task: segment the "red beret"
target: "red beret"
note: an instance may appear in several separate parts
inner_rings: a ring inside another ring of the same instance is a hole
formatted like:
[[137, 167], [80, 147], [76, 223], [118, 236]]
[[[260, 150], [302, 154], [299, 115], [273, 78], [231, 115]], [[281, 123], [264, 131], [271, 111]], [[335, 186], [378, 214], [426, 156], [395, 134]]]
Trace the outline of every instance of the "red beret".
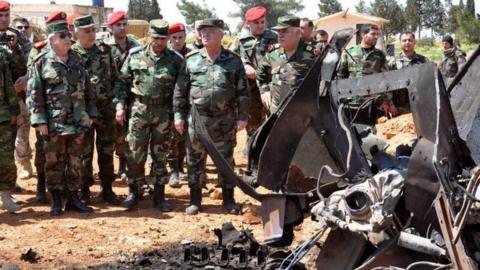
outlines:
[[49, 15], [45, 20], [46, 24], [49, 24], [56, 21], [65, 21], [67, 17], [66, 13], [61, 11], [57, 12], [54, 12]]
[[247, 10], [245, 14], [245, 20], [248, 21], [254, 21], [259, 19], [265, 16], [266, 12], [267, 11], [265, 7], [261, 6], [257, 6]]
[[126, 13], [123, 11], [116, 11], [114, 12], [108, 16], [107, 24], [110, 26], [117, 23], [118, 22], [122, 20], [128, 19], [127, 18]]
[[176, 24], [171, 24], [169, 27], [169, 34], [171, 34], [182, 31], [185, 31], [185, 25], [181, 23], [174, 23]]
[[10, 3], [6, 1], [0, 1], [0, 11], [9, 11], [10, 9]]
[[68, 15], [66, 20], [68, 25], [71, 26], [75, 25], [73, 24], [74, 20], [84, 15], [77, 13], [72, 14]]

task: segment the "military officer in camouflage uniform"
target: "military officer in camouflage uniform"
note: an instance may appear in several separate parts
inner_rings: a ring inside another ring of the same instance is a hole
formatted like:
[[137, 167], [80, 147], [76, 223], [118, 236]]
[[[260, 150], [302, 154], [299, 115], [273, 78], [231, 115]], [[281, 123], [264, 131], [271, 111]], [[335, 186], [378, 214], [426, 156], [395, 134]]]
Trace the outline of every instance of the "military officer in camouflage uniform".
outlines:
[[[149, 43], [146, 48], [138, 47], [131, 49], [127, 58], [120, 72], [120, 79], [115, 86], [116, 104], [116, 119], [120, 124], [124, 124], [126, 120], [126, 108], [128, 107], [130, 112], [128, 121], [129, 125], [127, 139], [129, 147], [127, 176], [129, 187], [129, 194], [123, 204], [128, 210], [137, 207], [139, 196], [137, 187], [145, 181], [145, 164], [149, 147], [153, 163], [151, 175], [155, 178], [154, 197], [154, 206], [163, 211], [170, 211], [171, 207], [165, 199], [165, 185], [168, 181], [168, 174], [166, 168], [166, 154], [169, 149], [173, 121], [172, 100], [173, 92], [178, 73], [184, 60], [174, 52], [167, 48], [168, 40], [168, 23], [163, 20], [151, 20], [149, 27]], [[129, 96], [133, 100], [129, 103]]]
[[314, 48], [317, 44], [317, 42], [312, 35], [314, 27], [313, 21], [307, 18], [302, 18], [300, 24], [300, 28], [302, 32], [302, 40], [308, 45], [314, 46]]
[[194, 24], [194, 37], [195, 39], [193, 43], [191, 44], [190, 49], [195, 50], [199, 50], [203, 48], [203, 44], [202, 41], [201, 36], [198, 30], [198, 26], [199, 26], [202, 20], [196, 20]]
[[[360, 77], [377, 73], [388, 71], [388, 64], [384, 52], [375, 48], [380, 32], [378, 26], [371, 24], [366, 24], [360, 30], [360, 32], [362, 39], [360, 44], [346, 50], [342, 54], [337, 74], [337, 78], [351, 78]], [[391, 115], [396, 116], [398, 112], [394, 104], [392, 103], [390, 94], [383, 95], [378, 102], [378, 106], [385, 115]], [[349, 105], [354, 108], [360, 106], [364, 100], [360, 97], [356, 97], [348, 101]]]
[[174, 50], [180, 54], [184, 58], [192, 49], [186, 46], [186, 29], [184, 24], [180, 23], [174, 23], [176, 24], [171, 24], [169, 27], [169, 44], [171, 49]]
[[[186, 210], [186, 214], [196, 214], [201, 208], [201, 177], [205, 172], [207, 151], [194, 132], [190, 111], [191, 103], [195, 104], [200, 114], [200, 120], [205, 124], [211, 138], [224, 158], [233, 166], [233, 152], [236, 142], [235, 138], [236, 132], [245, 128], [248, 117], [249, 97], [246, 75], [241, 59], [234, 53], [222, 47], [221, 42], [223, 35], [223, 21], [218, 19], [205, 19], [199, 25], [199, 30], [201, 34], [204, 48], [188, 54], [184, 64], [181, 69], [175, 89], [174, 101], [175, 121], [175, 128], [180, 134], [184, 134], [187, 120], [189, 141], [187, 152], [188, 176], [190, 191], [190, 204]], [[229, 213], [238, 213], [239, 209], [234, 200], [234, 187], [223, 180], [223, 176], [219, 175], [219, 179], [223, 189], [223, 206]]]
[[4, 209], [11, 213], [20, 210], [21, 206], [12, 199], [10, 192], [15, 186], [17, 174], [14, 157], [14, 143], [16, 131], [16, 117], [19, 113], [19, 107], [12, 79], [8, 54], [6, 50], [0, 47], [0, 146], [0, 173], [2, 176], [0, 179], [0, 209]]
[[80, 157], [82, 150], [85, 131], [89, 131], [92, 122], [98, 115], [93, 94], [90, 88], [90, 83], [87, 72], [83, 67], [83, 62], [79, 55], [71, 49], [71, 42], [67, 22], [58, 22], [47, 25], [48, 38], [51, 49], [38, 56], [31, 69], [27, 89], [27, 102], [30, 112], [31, 125], [44, 137], [46, 162], [45, 170], [47, 185], [51, 193], [53, 202], [50, 213], [54, 216], [60, 215], [62, 211], [61, 192], [66, 186], [68, 197], [65, 210], [74, 210], [84, 213], [89, 213], [93, 210], [82, 203], [77, 193], [82, 184], [80, 174], [82, 166]]
[[[107, 23], [112, 35], [105, 40], [105, 43], [111, 46], [113, 55], [116, 65], [117, 70], [120, 70], [129, 54], [129, 50], [140, 45], [137, 41], [127, 34], [128, 32], [128, 19], [126, 13], [123, 11], [116, 11], [109, 16]], [[121, 125], [117, 123], [116, 126], [116, 132], [117, 136], [116, 140], [115, 149], [116, 154], [119, 158], [119, 165], [118, 174], [123, 180], [127, 180], [126, 172], [128, 145], [126, 141], [128, 123]]]
[[448, 35], [443, 37], [442, 41], [443, 47], [443, 56], [441, 62], [437, 65], [445, 79], [452, 78], [458, 73], [460, 66], [466, 62], [465, 56], [463, 54], [454, 43], [453, 38]]
[[90, 192], [89, 187], [94, 184], [93, 173], [93, 155], [94, 147], [96, 144], [99, 172], [99, 176], [101, 183], [101, 196], [103, 200], [114, 205], [119, 204], [119, 201], [112, 189], [112, 184], [115, 178], [113, 163], [113, 154], [115, 142], [115, 107], [113, 103], [113, 86], [117, 76], [116, 67], [111, 50], [110, 46], [100, 41], [96, 42], [95, 24], [92, 15], [79, 17], [73, 22], [77, 41], [71, 48], [81, 56], [84, 63], [84, 67], [89, 74], [91, 89], [95, 96], [96, 106], [99, 112], [99, 116], [89, 131], [85, 134], [83, 151], [85, 151], [82, 157], [83, 169], [82, 178], [84, 182], [82, 189], [82, 200], [88, 204], [90, 200]]
[[269, 108], [271, 113], [276, 112], [281, 102], [288, 93], [297, 89], [313, 63], [316, 57], [314, 47], [306, 44], [301, 38], [300, 19], [294, 16], [285, 16], [278, 19], [278, 25], [273, 28], [278, 34], [278, 38], [279, 44], [274, 46], [271, 52], [269, 52], [260, 64], [257, 70], [257, 82], [260, 88], [264, 104]]
[[413, 32], [408, 31], [404, 32], [400, 35], [400, 43], [402, 51], [397, 57], [392, 57], [389, 62], [389, 70], [401, 69], [410, 66], [418, 64], [427, 63], [428, 59], [424, 56], [420, 54], [416, 53], [415, 49], [416, 41], [415, 36]]
[[267, 10], [261, 6], [257, 6], [246, 11], [245, 16], [245, 26], [240, 33], [237, 39], [232, 47], [232, 51], [240, 55], [244, 65], [248, 79], [248, 83], [250, 94], [250, 100], [249, 117], [246, 128], [249, 138], [265, 120], [266, 112], [261, 99], [259, 88], [255, 80], [256, 76], [256, 69], [262, 61], [265, 56], [273, 47], [273, 46], [277, 41], [277, 35], [269, 29], [266, 29], [266, 18], [265, 18]]

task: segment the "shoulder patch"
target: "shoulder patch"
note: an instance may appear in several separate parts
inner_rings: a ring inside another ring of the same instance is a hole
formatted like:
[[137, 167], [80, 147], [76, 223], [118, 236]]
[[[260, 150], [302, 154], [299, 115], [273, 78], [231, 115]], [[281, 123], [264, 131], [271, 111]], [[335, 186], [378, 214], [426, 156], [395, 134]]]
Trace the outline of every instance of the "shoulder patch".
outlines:
[[196, 54], [199, 53], [199, 50], [192, 50], [192, 51], [186, 54], [185, 59], [190, 57], [191, 56]]
[[143, 51], [143, 47], [141, 46], [138, 46], [134, 47], [129, 50], [129, 54], [131, 55], [137, 53], [141, 51]]
[[307, 45], [305, 49], [306, 51], [313, 52], [314, 51], [314, 47], [310, 45]]
[[42, 40], [44, 41], [41, 41], [34, 43], [33, 47], [36, 49], [40, 49], [44, 47], [48, 43], [47, 40]]

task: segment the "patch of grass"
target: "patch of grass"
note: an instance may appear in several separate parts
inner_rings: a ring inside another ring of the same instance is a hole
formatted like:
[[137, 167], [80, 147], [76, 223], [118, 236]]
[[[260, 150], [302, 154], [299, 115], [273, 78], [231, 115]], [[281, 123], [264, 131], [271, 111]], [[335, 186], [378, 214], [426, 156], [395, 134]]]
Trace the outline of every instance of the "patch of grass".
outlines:
[[[416, 48], [416, 52], [425, 56], [432, 61], [436, 63], [440, 62], [442, 58], [442, 45], [441, 41], [434, 41], [433, 46], [428, 44], [430, 42], [418, 42]], [[480, 45], [471, 43], [463, 43], [460, 48], [467, 53], [467, 56], [471, 54]], [[395, 51], [396, 55], [401, 52], [400, 44], [398, 41], [394, 43], [395, 47]]]

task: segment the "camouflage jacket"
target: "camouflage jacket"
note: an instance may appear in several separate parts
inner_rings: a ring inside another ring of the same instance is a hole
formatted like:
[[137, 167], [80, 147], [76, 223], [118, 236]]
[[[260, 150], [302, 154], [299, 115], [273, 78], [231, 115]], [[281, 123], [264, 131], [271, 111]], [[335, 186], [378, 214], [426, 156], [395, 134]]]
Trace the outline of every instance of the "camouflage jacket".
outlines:
[[116, 81], [114, 90], [115, 96], [115, 101], [117, 110], [125, 108], [130, 95], [146, 97], [153, 99], [161, 99], [161, 104], [171, 109], [172, 105], [172, 98], [176, 80], [183, 61], [178, 54], [167, 48], [161, 55], [157, 56], [148, 45], [147, 48], [137, 47], [130, 50], [130, 54], [127, 58], [119, 74], [120, 79]]
[[205, 49], [193, 51], [188, 55], [180, 71], [175, 89], [174, 98], [174, 104], [175, 120], [187, 120], [191, 102], [195, 104], [202, 115], [222, 115], [230, 113], [236, 113], [236, 119], [245, 121], [248, 119], [248, 115], [250, 96], [248, 89], [245, 70], [241, 59], [234, 53], [226, 49], [222, 49], [221, 53], [213, 63], [207, 57]]
[[466, 62], [466, 60], [462, 52], [455, 46], [451, 48], [443, 51], [443, 57], [441, 61], [438, 66], [443, 76], [447, 78], [451, 78], [455, 76], [459, 70], [459, 66], [464, 63]]
[[35, 43], [34, 45], [33, 45], [28, 57], [27, 63], [27, 67], [31, 67], [31, 66], [35, 61], [38, 56], [44, 52], [48, 51], [50, 48], [50, 46], [46, 40]]
[[274, 106], [278, 106], [285, 95], [297, 89], [301, 83], [314, 62], [316, 57], [314, 53], [315, 48], [309, 45], [307, 45], [301, 40], [298, 45], [297, 50], [289, 59], [283, 49], [277, 43], [272, 51], [267, 54], [257, 69], [256, 75], [257, 83], [262, 94], [270, 91], [272, 98], [272, 103]]
[[0, 49], [0, 111], [0, 123], [10, 121], [11, 116], [15, 116], [19, 114], [19, 106], [16, 98], [16, 94], [13, 83], [12, 78], [9, 60], [8, 52], [1, 48]]
[[61, 62], [56, 56], [53, 50], [49, 50], [38, 57], [31, 68], [31, 72], [27, 87], [27, 102], [30, 112], [30, 118], [32, 126], [47, 124], [51, 136], [59, 135], [76, 134], [87, 131], [90, 127], [90, 117], [94, 118], [98, 117], [98, 113], [95, 103], [94, 96], [91, 90], [88, 75], [82, 65], [82, 60], [78, 54], [72, 50], [69, 51], [67, 63]]
[[358, 45], [344, 51], [341, 58], [337, 74], [338, 78], [350, 78], [361, 77], [367, 75], [383, 72], [388, 70], [388, 68], [385, 54], [382, 51], [375, 48], [369, 49], [365, 49]]
[[203, 44], [198, 44], [194, 41], [190, 46], [188, 46], [190, 50], [199, 50], [203, 48], [204, 47]]
[[389, 69], [392, 70], [400, 69], [414, 65], [419, 64], [426, 63], [430, 61], [424, 56], [416, 53], [416, 52], [410, 57], [405, 56], [403, 52], [402, 52], [397, 56], [399, 57], [392, 58], [389, 62]]
[[116, 65], [114, 61], [110, 46], [102, 42], [97, 42], [92, 48], [88, 49], [83, 48], [78, 42], [71, 47], [75, 51], [80, 55], [83, 61], [84, 67], [87, 71], [89, 75], [91, 90], [95, 96], [96, 105], [99, 106], [111, 103], [113, 98], [113, 86], [117, 76]]
[[127, 38], [126, 43], [126, 47], [124, 48], [118, 44], [116, 42], [113, 36], [113, 35], [108, 37], [104, 40], [105, 44], [110, 45], [112, 48], [112, 52], [116, 65], [117, 70], [121, 69], [123, 64], [128, 56], [130, 49], [140, 46], [140, 45], [132, 36], [128, 35]]
[[277, 37], [276, 33], [268, 29], [258, 38], [250, 34], [250, 30], [244, 29], [239, 35], [232, 47], [231, 50], [236, 53], [240, 56], [244, 64], [248, 64], [255, 68], [259, 65], [267, 53], [271, 51], [275, 43], [277, 43]]

